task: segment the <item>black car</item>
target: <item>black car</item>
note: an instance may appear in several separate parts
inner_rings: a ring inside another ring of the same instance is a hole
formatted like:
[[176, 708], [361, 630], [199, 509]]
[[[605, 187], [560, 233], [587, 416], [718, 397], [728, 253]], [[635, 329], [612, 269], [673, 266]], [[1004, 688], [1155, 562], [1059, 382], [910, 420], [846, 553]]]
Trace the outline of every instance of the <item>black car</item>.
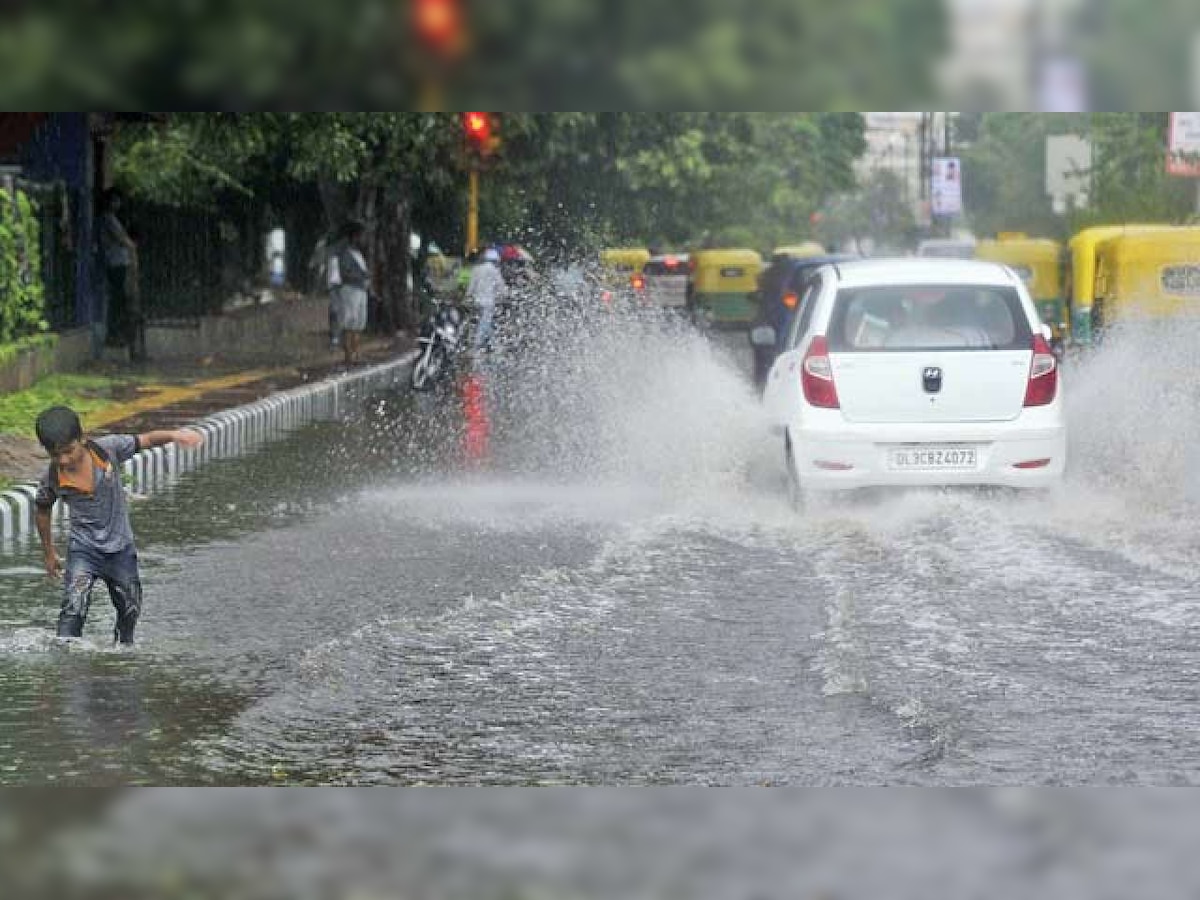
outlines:
[[755, 369], [755, 384], [761, 391], [772, 364], [782, 351], [788, 328], [797, 312], [809, 277], [822, 266], [848, 261], [859, 257], [845, 254], [829, 254], [818, 256], [798, 258], [786, 256], [776, 256], [760, 276], [757, 297], [759, 310], [755, 325], [757, 329], [766, 324], [774, 330], [775, 340], [773, 344], [754, 343]]

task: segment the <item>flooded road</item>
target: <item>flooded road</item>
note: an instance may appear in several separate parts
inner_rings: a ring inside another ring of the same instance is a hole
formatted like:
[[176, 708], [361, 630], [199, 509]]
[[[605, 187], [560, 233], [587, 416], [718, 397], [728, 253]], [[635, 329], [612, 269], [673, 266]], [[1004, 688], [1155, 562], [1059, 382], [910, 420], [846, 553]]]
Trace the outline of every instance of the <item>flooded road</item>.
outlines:
[[148, 603], [134, 652], [107, 648], [112, 612], [100, 591], [84, 644], [57, 649], [49, 637], [59, 600], [31, 546], [5, 559], [0, 578], [0, 781], [9, 784], [485, 784], [722, 785], [1191, 784], [1200, 781], [1200, 552], [1200, 526], [1194, 520], [1197, 382], [1182, 366], [1130, 371], [1137, 347], [1068, 368], [1074, 459], [1067, 487], [1048, 497], [924, 492], [859, 498], [798, 517], [785, 504], [780, 450], [766, 433], [732, 341], [711, 344], [677, 329], [633, 324], [555, 336], [555, 354], [517, 366], [495, 361], [480, 372], [482, 395], [464, 405], [462, 391], [375, 398], [356, 420], [310, 427], [247, 459], [221, 462], [134, 508]]

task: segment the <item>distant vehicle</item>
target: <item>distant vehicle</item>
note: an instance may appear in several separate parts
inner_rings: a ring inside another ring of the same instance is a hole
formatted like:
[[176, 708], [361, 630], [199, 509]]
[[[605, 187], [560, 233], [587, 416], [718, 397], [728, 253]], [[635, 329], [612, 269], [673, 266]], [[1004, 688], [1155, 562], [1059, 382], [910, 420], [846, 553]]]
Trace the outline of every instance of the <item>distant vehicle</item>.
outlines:
[[917, 249], [917, 256], [924, 258], [962, 259], [973, 259], [976, 251], [976, 240], [968, 239], [928, 239], [920, 242]]
[[651, 254], [649, 250], [642, 248], [615, 248], [600, 251], [599, 258], [600, 263], [603, 268], [628, 275], [638, 272], [651, 260]]
[[647, 261], [640, 272], [634, 275], [631, 282], [637, 294], [638, 301], [645, 306], [683, 311], [686, 307], [688, 296], [689, 258], [688, 254], [663, 254], [652, 257]]
[[814, 275], [785, 341], [785, 350], [771, 368], [764, 396], [765, 412], [784, 444], [790, 498], [799, 507], [809, 493], [868, 487], [970, 485], [1047, 488], [1062, 480], [1068, 447], [1057, 359], [1050, 345], [1050, 329], [1041, 323], [1024, 282], [1005, 266], [975, 261], [902, 259], [852, 262], [824, 267]]
[[757, 313], [754, 298], [763, 265], [762, 257], [756, 252], [748, 249], [703, 249], [692, 255], [688, 305], [696, 321], [720, 328], [748, 328], [753, 324]]
[[770, 340], [763, 340], [764, 332], [755, 328], [750, 335], [755, 357], [755, 382], [760, 391], [765, 383], [767, 373], [777, 356], [783, 349], [782, 345], [792, 319], [799, 311], [799, 301], [804, 295], [808, 279], [824, 265], [845, 262], [858, 258], [850, 255], [826, 255], [798, 257], [777, 253], [760, 276], [755, 301], [758, 309], [755, 326], [769, 326], [773, 333]]
[[1064, 259], [1064, 247], [1055, 240], [1032, 238], [1020, 233], [1001, 233], [993, 240], [980, 240], [976, 247], [976, 258], [1007, 265], [1025, 281], [1043, 322], [1051, 326], [1056, 347], [1063, 347], [1069, 328], [1069, 316], [1062, 283], [1062, 274]]
[[632, 299], [636, 287], [634, 280], [637, 275], [637, 284], [644, 285], [644, 280], [640, 277], [643, 268], [651, 259], [650, 251], [643, 248], [616, 248], [599, 251], [599, 264], [594, 273], [596, 292], [601, 303], [608, 309], [624, 305]]
[[420, 352], [411, 372], [411, 384], [416, 391], [423, 391], [431, 389], [450, 374], [462, 345], [464, 323], [462, 314], [458, 308], [450, 304], [439, 304], [421, 325], [418, 341]]
[[1127, 225], [1090, 228], [1076, 235], [1071, 242], [1073, 293], [1071, 315], [1071, 337], [1075, 344], [1084, 346], [1102, 338], [1105, 328], [1120, 323], [1162, 321], [1195, 317], [1200, 296], [1200, 226]]

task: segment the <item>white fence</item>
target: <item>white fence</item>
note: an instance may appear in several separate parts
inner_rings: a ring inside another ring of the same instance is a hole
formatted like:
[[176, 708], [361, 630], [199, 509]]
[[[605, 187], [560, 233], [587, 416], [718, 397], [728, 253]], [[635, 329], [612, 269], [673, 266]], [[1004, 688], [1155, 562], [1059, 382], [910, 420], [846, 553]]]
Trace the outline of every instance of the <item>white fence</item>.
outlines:
[[[204, 443], [198, 448], [186, 449], [173, 445], [141, 451], [122, 466], [129, 489], [136, 494], [153, 494], [173, 484], [185, 473], [196, 470], [213, 461], [242, 456], [311, 422], [335, 420], [357, 408], [369, 393], [407, 383], [411, 366], [416, 357], [415, 352], [393, 361], [355, 371], [269, 396], [251, 404], [218, 412], [187, 425], [205, 435]], [[16, 539], [27, 538], [35, 532], [34, 515], [35, 485], [22, 484], [0, 493], [0, 547], [11, 550]], [[66, 504], [56, 504], [55, 521], [61, 523], [66, 519]]]

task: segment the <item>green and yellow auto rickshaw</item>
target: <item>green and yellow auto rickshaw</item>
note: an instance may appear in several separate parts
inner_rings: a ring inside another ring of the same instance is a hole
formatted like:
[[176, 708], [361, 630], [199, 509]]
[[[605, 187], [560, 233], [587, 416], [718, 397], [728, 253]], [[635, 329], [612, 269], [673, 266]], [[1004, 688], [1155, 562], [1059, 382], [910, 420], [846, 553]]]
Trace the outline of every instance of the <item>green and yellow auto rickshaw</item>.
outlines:
[[1088, 346], [1093, 342], [1096, 329], [1094, 310], [1097, 293], [1097, 254], [1100, 246], [1113, 238], [1162, 230], [1170, 230], [1172, 226], [1160, 224], [1126, 224], [1097, 226], [1084, 229], [1073, 236], [1069, 242], [1069, 264], [1066, 277], [1070, 311], [1070, 331], [1072, 343], [1078, 346]]
[[976, 244], [975, 253], [977, 258], [1007, 265], [1023, 279], [1033, 299], [1042, 321], [1051, 327], [1056, 341], [1062, 342], [1066, 340], [1069, 329], [1068, 305], [1063, 287], [1062, 270], [1064, 249], [1059, 242], [1048, 239], [1032, 238], [1020, 233], [1001, 233], [994, 239], [981, 240]]
[[716, 327], [747, 327], [755, 321], [758, 312], [755, 300], [759, 275], [763, 268], [762, 258], [756, 251], [744, 249], [703, 249], [691, 254], [688, 304], [694, 316], [700, 316]]
[[602, 302], [611, 307], [618, 300], [628, 301], [644, 289], [643, 269], [651, 258], [650, 250], [643, 248], [615, 248], [600, 251], [597, 275], [597, 284]]
[[621, 249], [608, 249], [600, 251], [600, 265], [607, 270], [624, 274], [628, 276], [641, 271], [651, 257], [650, 250], [643, 248], [623, 248]]
[[1115, 324], [1136, 321], [1155, 321], [1200, 315], [1197, 307], [1200, 300], [1200, 227], [1161, 227], [1116, 234], [1098, 244], [1095, 253], [1095, 284], [1091, 315], [1093, 334]]

